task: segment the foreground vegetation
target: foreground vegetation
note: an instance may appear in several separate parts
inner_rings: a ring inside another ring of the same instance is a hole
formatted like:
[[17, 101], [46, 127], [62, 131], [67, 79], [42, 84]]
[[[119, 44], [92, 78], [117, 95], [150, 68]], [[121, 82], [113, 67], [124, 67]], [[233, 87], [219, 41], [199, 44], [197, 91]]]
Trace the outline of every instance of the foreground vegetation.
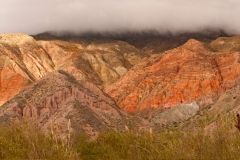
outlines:
[[[89, 137], [83, 134], [71, 135], [71, 139], [56, 139], [53, 134], [47, 135], [42, 134], [38, 129], [31, 124], [26, 122], [16, 123], [9, 126], [0, 128], [0, 158], [3, 159], [78, 159], [89, 160], [100, 159], [125, 160], [129, 159], [133, 160], [148, 159], [201, 159], [239, 159], [240, 155], [240, 133], [234, 128], [234, 117], [230, 116], [226, 116], [222, 117], [217, 117], [217, 121], [213, 122], [208, 119], [199, 121], [194, 129], [183, 132], [176, 129], [167, 130], [163, 130], [159, 132], [135, 131], [118, 132], [116, 131], [109, 131], [105, 133], [101, 133], [96, 140], [89, 140]], [[211, 124], [209, 128], [206, 130], [205, 126]], [[68, 133], [64, 133], [68, 136]]]

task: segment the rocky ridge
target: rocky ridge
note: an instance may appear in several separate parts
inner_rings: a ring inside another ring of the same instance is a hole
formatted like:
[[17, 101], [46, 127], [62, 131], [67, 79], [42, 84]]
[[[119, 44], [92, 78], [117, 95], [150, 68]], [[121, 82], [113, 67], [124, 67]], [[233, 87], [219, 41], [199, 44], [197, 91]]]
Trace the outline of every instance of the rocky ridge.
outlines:
[[[62, 127], [66, 127], [69, 120], [71, 120], [72, 132], [85, 132], [94, 137], [100, 132], [109, 129], [123, 129], [129, 119], [129, 116], [120, 110], [113, 100], [99, 89], [93, 84], [85, 81], [79, 83], [69, 74], [63, 71], [54, 71], [29, 87], [23, 90], [16, 96], [3, 105], [0, 109], [0, 124], [2, 125], [11, 121], [19, 120], [24, 118], [33, 120], [36, 123], [44, 130], [48, 130], [52, 123], [56, 123]], [[140, 122], [138, 118], [138, 122]]]

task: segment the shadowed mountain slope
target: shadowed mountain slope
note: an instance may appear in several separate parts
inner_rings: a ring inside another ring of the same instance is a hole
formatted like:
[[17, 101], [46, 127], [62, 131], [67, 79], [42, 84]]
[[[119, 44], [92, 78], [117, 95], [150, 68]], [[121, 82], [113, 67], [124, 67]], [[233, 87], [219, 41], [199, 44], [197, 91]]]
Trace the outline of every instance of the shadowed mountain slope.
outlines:
[[[62, 127], [67, 126], [68, 119], [72, 122], [71, 126], [74, 132], [85, 132], [93, 136], [97, 135], [100, 131], [104, 131], [111, 128], [123, 129], [129, 118], [126, 114], [122, 112], [111, 98], [91, 83], [84, 81], [78, 82], [69, 74], [63, 71], [54, 71], [20, 92], [20, 93], [3, 105], [0, 109], [0, 124], [6, 123], [9, 121], [15, 121], [24, 118], [33, 120], [36, 123], [44, 130], [48, 129], [51, 125], [51, 122], [59, 124]], [[138, 123], [141, 123], [138, 118]]]

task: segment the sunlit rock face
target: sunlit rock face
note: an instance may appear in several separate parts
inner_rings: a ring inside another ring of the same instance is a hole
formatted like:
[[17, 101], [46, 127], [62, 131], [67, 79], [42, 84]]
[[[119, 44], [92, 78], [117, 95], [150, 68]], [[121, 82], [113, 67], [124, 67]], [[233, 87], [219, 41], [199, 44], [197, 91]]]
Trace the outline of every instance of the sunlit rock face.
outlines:
[[240, 65], [238, 61], [239, 57], [239, 53], [234, 51], [224, 52], [213, 52], [206, 48], [204, 44], [192, 39], [183, 45], [177, 48], [165, 52], [161, 54], [154, 55], [130, 69], [122, 78], [112, 85], [107, 88], [107, 93], [114, 98], [118, 105], [124, 110], [128, 112], [137, 112], [152, 108], [159, 109], [170, 108], [179, 104], [182, 103], [192, 102], [203, 95], [208, 95], [218, 90], [222, 84], [228, 83], [240, 76]]

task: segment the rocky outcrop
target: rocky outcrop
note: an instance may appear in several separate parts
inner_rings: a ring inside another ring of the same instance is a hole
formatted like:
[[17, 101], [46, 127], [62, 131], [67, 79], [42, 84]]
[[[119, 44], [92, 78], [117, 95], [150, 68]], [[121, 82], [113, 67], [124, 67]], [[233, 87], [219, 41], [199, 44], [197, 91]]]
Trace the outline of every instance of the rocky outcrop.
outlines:
[[204, 95], [208, 95], [218, 90], [222, 84], [228, 83], [240, 76], [240, 65], [238, 62], [239, 56], [239, 52], [212, 52], [205, 48], [204, 44], [192, 39], [184, 45], [175, 49], [167, 51], [159, 55], [153, 55], [148, 59], [138, 64], [128, 71], [122, 78], [112, 85], [107, 88], [107, 93], [114, 98], [118, 105], [124, 110], [128, 112], [139, 112], [144, 110], [153, 108], [158, 109], [164, 109], [173, 107], [181, 103], [188, 103], [193, 101]]
[[[69, 74], [63, 71], [54, 71], [29, 87], [23, 90], [0, 108], [0, 124], [3, 124], [13, 120], [19, 120], [24, 118], [33, 120], [36, 123], [44, 130], [48, 130], [52, 122], [61, 125], [62, 127], [66, 126], [69, 119], [72, 121], [72, 130], [76, 132], [86, 132], [94, 137], [101, 131], [113, 128], [124, 129], [124, 125], [126, 125], [129, 118], [126, 114], [121, 111], [112, 99], [93, 84], [85, 81], [79, 83]], [[141, 123], [139, 118], [137, 123]], [[89, 132], [89, 128], [91, 129], [91, 133]]]

